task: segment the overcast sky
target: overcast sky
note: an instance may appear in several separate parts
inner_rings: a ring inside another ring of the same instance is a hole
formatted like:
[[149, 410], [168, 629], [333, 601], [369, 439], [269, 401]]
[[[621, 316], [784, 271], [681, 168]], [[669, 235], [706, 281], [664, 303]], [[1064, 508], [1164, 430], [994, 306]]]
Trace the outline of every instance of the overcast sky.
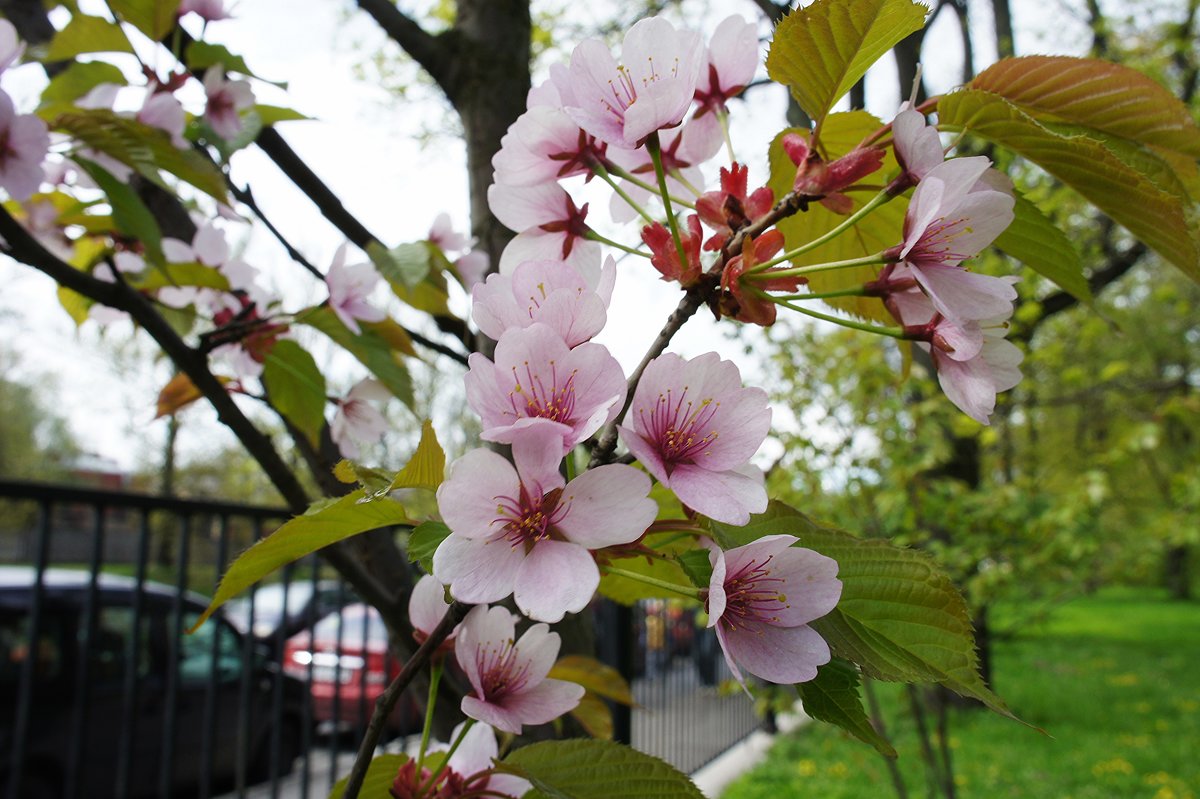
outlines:
[[[445, 109], [419, 88], [407, 102], [355, 74], [366, 55], [388, 45], [369, 18], [328, 0], [243, 0], [235, 9], [238, 18], [209, 26], [207, 37], [242, 55], [260, 77], [288, 82], [287, 93], [256, 83], [259, 101], [292, 106], [317, 120], [282, 124], [280, 132], [368, 228], [390, 245], [423, 238], [438, 211], [447, 211], [461, 230], [467, 226], [467, 189], [462, 145], [451, 136], [418, 137], [446, 123]], [[44, 384], [46, 401], [68, 417], [82, 446], [129, 469], [157, 460], [166, 422], [152, 422], [155, 395], [173, 370], [152, 358], [153, 346], [121, 324], [103, 333], [91, 321], [78, 330], [56, 303], [53, 283], [32, 270], [0, 257], [0, 339], [20, 356], [13, 377]], [[324, 268], [343, 239], [261, 153], [252, 147], [234, 156], [234, 181], [251, 185], [264, 212], [310, 260]], [[600, 337], [627, 369], [632, 368], [678, 298], [678, 289], [659, 281], [644, 261], [622, 263], [609, 328]], [[231, 224], [231, 238], [246, 245], [246, 259], [261, 269], [290, 309], [317, 302], [326, 296], [321, 285], [294, 266], [266, 231]], [[1078, 52], [1084, 40], [1070, 3], [1016, 0], [1019, 52]], [[784, 91], [770, 87], [757, 90], [734, 110], [733, 136], [739, 159], [750, 162], [752, 181], [765, 179], [765, 148], [771, 134], [783, 125]], [[703, 311], [682, 330], [671, 349], [688, 357], [713, 348], [746, 364], [748, 382], [764, 379], [756, 366], [742, 355], [742, 344], [731, 340]], [[958, 73], [960, 51], [949, 13], [941, 15], [926, 48], [926, 77], [932, 91], [950, 89]], [[185, 411], [180, 444], [185, 456], [210, 451], [231, 439], [205, 405]], [[868, 81], [868, 108], [883, 117], [893, 112], [899, 99], [892, 64], [886, 59]], [[753, 20], [757, 8], [747, 0], [718, 0], [693, 6], [689, 19], [707, 32], [731, 12]], [[6, 74], [3, 83], [22, 110], [30, 110], [44, 81], [36, 65], [28, 65]], [[991, 63], [990, 6], [985, 0], [978, 5], [977, 67]], [[358, 365], [341, 363], [333, 371], [342, 388], [363, 374]], [[629, 243], [637, 243], [633, 227], [611, 231]], [[1056, 31], [1057, 45], [1035, 31]], [[603, 204], [589, 217], [604, 216]]]

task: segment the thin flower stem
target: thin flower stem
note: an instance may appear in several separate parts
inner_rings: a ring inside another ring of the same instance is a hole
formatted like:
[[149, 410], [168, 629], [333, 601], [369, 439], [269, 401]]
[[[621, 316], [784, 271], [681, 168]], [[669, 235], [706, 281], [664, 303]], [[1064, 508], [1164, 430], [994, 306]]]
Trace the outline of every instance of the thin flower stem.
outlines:
[[845, 268], [890, 263], [879, 253], [858, 258], [768, 271], [769, 267], [787, 260], [782, 256], [754, 267], [743, 276], [743, 281], [757, 281], [770, 280], [780, 277], [790, 277]]
[[591, 165], [594, 173], [607, 183], [608, 183], [613, 190], [649, 224], [653, 225], [655, 221], [646, 210], [633, 199], [613, 178], [609, 173], [609, 170], [601, 163], [597, 161]]
[[[621, 178], [649, 192], [654, 193], [658, 193], [658, 188], [652, 184], [642, 180], [613, 162], [609, 162], [604, 165], [608, 172]], [[671, 201], [676, 204], [694, 210], [695, 204], [671, 194]]]
[[803, 293], [787, 295], [776, 295], [776, 299], [780, 299], [792, 301], [803, 300], [821, 300], [840, 297], [859, 296], [866, 296], [864, 287], [861, 286], [842, 290], [816, 293]]
[[881, 191], [861, 208], [843, 220], [840, 224], [813, 240], [752, 269], [751, 272], [763, 271], [773, 265], [793, 258], [815, 249], [840, 235], [876, 209], [890, 200], [892, 196], [885, 191]]
[[605, 572], [674, 592], [683, 596], [696, 599], [700, 599], [700, 590], [694, 587], [675, 584], [635, 572], [611, 566], [605, 566]]
[[636, 255], [641, 257], [650, 258], [650, 254], [643, 251], [615, 241], [604, 236], [589, 228], [585, 238], [616, 248], [629, 254]]
[[866, 324], [826, 314], [796, 305], [788, 301], [771, 295], [758, 289], [753, 289], [758, 295], [797, 312], [817, 319], [829, 322], [853, 329], [899, 339], [908, 339], [909, 337], [901, 327], [885, 327]]
[[661, 156], [661, 144], [656, 130], [646, 141], [646, 146], [653, 163], [661, 196], [663, 200], [666, 218], [679, 259], [680, 268], [685, 267], [688, 261], [681, 239], [676, 219], [672, 208]]
[[[461, 744], [476, 721], [474, 718], [467, 718], [459, 735], [451, 744], [439, 768], [431, 775], [429, 780], [421, 785], [418, 789], [417, 796], [425, 796], [427, 791], [435, 785], [442, 774], [448, 767], [450, 759]], [[419, 778], [420, 771], [418, 769], [417, 773]]]
[[417, 774], [421, 773], [430, 737], [438, 688], [440, 681], [443, 665], [439, 660], [431, 663], [430, 685], [425, 717], [417, 763]]
[[729, 159], [731, 163], [736, 161], [735, 155], [729, 129], [727, 112], [718, 110], [714, 111], [720, 124]]
[[682, 185], [698, 197], [702, 192], [694, 186], [683, 174], [682, 170], [676, 168], [671, 170], [670, 174], [674, 178]]

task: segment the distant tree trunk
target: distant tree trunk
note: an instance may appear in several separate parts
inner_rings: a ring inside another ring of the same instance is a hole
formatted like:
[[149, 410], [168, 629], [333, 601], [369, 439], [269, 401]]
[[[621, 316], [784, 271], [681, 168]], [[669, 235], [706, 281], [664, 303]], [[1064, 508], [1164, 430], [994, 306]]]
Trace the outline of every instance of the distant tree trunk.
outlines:
[[1188, 600], [1192, 599], [1190, 564], [1190, 550], [1186, 544], [1169, 545], [1164, 556], [1164, 583], [1170, 597], [1175, 600]]
[[1008, 0], [992, 0], [995, 40], [998, 58], [1006, 58], [1015, 56], [1015, 44], [1010, 4]]

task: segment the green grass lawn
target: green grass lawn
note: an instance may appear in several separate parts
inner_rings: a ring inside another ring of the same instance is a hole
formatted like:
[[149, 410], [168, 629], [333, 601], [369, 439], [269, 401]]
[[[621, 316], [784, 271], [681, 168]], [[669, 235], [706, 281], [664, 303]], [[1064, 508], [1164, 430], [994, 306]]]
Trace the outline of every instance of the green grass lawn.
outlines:
[[[1115, 590], [1060, 606], [1044, 621], [997, 645], [995, 656], [995, 688], [1019, 717], [1046, 730], [1050, 737], [985, 711], [956, 711], [951, 715], [950, 738], [959, 799], [1111, 799], [1118, 796], [1152, 799], [1196, 799], [1200, 794], [1200, 604], [1171, 602], [1151, 592]], [[832, 726], [816, 722], [777, 740], [766, 761], [728, 788], [722, 799], [875, 799], [896, 795], [881, 757]], [[926, 792], [918, 741], [908, 714], [902, 714], [897, 686], [877, 684], [887, 723], [912, 799], [924, 799]]]

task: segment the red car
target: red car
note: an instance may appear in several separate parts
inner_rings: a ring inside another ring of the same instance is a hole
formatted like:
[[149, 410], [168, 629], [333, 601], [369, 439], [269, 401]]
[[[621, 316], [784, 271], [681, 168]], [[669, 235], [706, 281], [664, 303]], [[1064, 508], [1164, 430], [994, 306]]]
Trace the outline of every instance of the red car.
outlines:
[[[330, 723], [337, 729], [347, 727], [358, 729], [366, 727], [374, 710], [376, 700], [400, 671], [401, 665], [389, 650], [387, 629], [378, 611], [367, 604], [349, 605], [322, 618], [311, 630], [298, 633], [286, 641], [283, 656], [284, 672], [310, 684], [314, 719], [319, 723]], [[406, 692], [393, 711], [389, 726], [397, 733], [406, 734], [419, 731], [423, 722], [422, 706]]]

